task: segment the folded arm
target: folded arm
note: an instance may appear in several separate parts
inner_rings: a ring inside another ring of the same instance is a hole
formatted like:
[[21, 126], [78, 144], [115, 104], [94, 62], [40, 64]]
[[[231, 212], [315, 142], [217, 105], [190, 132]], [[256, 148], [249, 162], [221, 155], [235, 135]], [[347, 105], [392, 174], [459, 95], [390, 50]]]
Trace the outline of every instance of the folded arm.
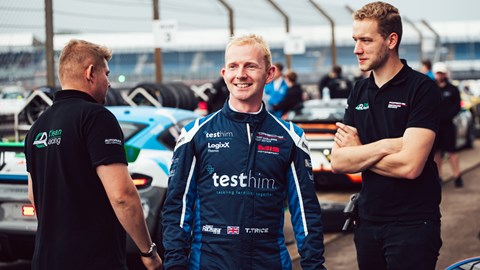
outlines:
[[423, 128], [408, 128], [402, 138], [384, 139], [368, 144], [363, 145], [359, 139], [356, 129], [338, 122], [338, 130], [335, 139], [332, 155], [332, 168], [335, 173], [342, 173], [357, 172], [369, 169], [378, 174], [391, 177], [413, 179], [417, 178], [423, 170], [424, 166], [432, 147], [435, 137], [435, 133], [431, 130]]
[[337, 123], [337, 133], [335, 134], [334, 143], [332, 151], [331, 162], [332, 169], [334, 173], [355, 173], [367, 170], [386, 156], [400, 151], [402, 144], [402, 138], [384, 139], [368, 144], [362, 144], [358, 135], [357, 131], [354, 127], [348, 126], [342, 123]]
[[415, 179], [422, 173], [435, 139], [435, 135], [434, 131], [424, 128], [407, 128], [403, 136], [403, 148], [398, 152], [384, 157], [372, 167], [370, 169], [374, 172], [386, 176], [400, 178]]

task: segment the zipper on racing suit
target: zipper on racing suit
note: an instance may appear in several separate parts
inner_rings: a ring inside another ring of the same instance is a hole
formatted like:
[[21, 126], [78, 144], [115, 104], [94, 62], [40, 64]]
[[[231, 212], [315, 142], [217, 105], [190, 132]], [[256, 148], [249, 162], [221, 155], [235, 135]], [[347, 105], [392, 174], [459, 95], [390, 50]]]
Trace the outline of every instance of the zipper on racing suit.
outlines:
[[[256, 148], [256, 135], [261, 125], [260, 123], [256, 123], [246, 123], [247, 135], [249, 146], [248, 156], [246, 172], [248, 174], [250, 172], [255, 175], [256, 172], [255, 167], [257, 149]], [[253, 185], [250, 190], [253, 193], [245, 199], [249, 200], [245, 202], [244, 221], [243, 227], [256, 225], [252, 223], [250, 224], [245, 224], [245, 222], [251, 221], [255, 220], [255, 190]], [[245, 269], [252, 269], [253, 265], [253, 254], [251, 254], [255, 245], [255, 234], [251, 234], [244, 242], [248, 246], [244, 249], [245, 259]]]

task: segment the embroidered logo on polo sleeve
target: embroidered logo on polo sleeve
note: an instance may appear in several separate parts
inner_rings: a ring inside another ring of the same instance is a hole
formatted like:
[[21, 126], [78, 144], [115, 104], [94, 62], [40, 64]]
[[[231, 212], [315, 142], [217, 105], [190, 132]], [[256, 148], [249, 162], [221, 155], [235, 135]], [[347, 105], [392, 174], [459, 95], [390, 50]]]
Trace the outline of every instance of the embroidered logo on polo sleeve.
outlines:
[[116, 144], [118, 145], [122, 145], [122, 141], [118, 139], [105, 139], [105, 141], [104, 141], [106, 145]]

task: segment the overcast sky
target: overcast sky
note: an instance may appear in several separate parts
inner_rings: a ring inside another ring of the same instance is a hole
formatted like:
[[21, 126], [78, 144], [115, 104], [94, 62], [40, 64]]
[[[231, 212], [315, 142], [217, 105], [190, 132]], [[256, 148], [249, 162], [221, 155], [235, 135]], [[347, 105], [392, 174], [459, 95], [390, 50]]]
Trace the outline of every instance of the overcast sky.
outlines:
[[[54, 18], [54, 33], [65, 32], [99, 32], [103, 33], [112, 32], [149, 32], [152, 28], [152, 0], [53, 0]], [[198, 30], [228, 27], [227, 12], [218, 0], [160, 0], [160, 19], [175, 19], [178, 23], [178, 30]], [[399, 8], [401, 15], [417, 24], [423, 19], [428, 22], [468, 20], [480, 20], [480, 0], [389, 0], [388, 2]], [[0, 0], [0, 33], [32, 32], [43, 41], [44, 38], [44, 1], [38, 0]], [[284, 26], [284, 18], [265, 0], [224, 0], [234, 8], [234, 24], [236, 28], [251, 29], [258, 27]], [[318, 25], [325, 25], [329, 22], [324, 18], [313, 8], [309, 0], [274, 0], [277, 5], [288, 14], [291, 26]], [[359, 0], [313, 0], [319, 5], [339, 24], [351, 24], [351, 17], [346, 5], [352, 9], [356, 9], [371, 1]]]

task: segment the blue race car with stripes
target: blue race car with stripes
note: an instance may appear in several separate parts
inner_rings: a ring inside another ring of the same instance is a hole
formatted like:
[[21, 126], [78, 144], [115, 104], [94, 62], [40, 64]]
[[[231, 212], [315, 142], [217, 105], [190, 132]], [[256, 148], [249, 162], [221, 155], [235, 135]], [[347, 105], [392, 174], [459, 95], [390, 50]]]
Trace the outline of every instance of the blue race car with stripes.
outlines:
[[[152, 240], [158, 244], [162, 244], [161, 211], [167, 187], [169, 169], [175, 143], [184, 125], [200, 116], [191, 111], [173, 108], [158, 108], [147, 106], [134, 107], [126, 106], [113, 106], [108, 108], [117, 118], [124, 134], [125, 140], [125, 149], [129, 163], [128, 169], [140, 195], [145, 216]], [[28, 199], [26, 166], [23, 151], [23, 143], [0, 143], [0, 261], [9, 261], [19, 259], [30, 259], [33, 253], [34, 239], [37, 223], [34, 209]], [[127, 254], [135, 255], [131, 258], [138, 258], [138, 251], [132, 240], [128, 238], [127, 247]]]

